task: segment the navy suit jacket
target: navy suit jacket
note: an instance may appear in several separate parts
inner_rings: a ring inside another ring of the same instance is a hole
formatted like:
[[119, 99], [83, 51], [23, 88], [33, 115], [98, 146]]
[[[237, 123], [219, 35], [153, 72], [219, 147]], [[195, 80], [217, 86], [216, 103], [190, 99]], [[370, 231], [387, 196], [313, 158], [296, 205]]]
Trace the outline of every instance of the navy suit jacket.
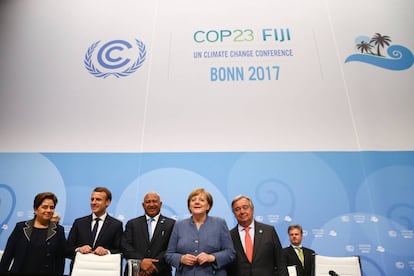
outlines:
[[253, 254], [253, 258], [252, 263], [249, 262], [244, 251], [240, 237], [237, 224], [230, 232], [236, 252], [236, 260], [229, 266], [228, 273], [229, 276], [273, 276], [277, 275], [282, 276], [287, 276], [287, 271], [286, 266], [282, 258], [282, 249], [280, 241], [275, 229], [273, 226], [255, 221], [254, 229], [255, 233], [254, 237]]
[[136, 259], [141, 260], [145, 258], [159, 259], [159, 262], [155, 264], [159, 272], [151, 275], [167, 276], [171, 276], [171, 266], [165, 262], [164, 256], [167, 249], [172, 230], [175, 223], [175, 220], [160, 215], [157, 222], [152, 239], [149, 241], [148, 229], [147, 224], [146, 216], [142, 216], [132, 219], [127, 222], [124, 234], [123, 234], [121, 243], [122, 247], [122, 251], [126, 259]]
[[[96, 240], [95, 247], [101, 246], [109, 250], [113, 254], [117, 253], [121, 253], [121, 240], [123, 229], [122, 222], [108, 215], [107, 215], [100, 231]], [[73, 224], [69, 234], [67, 242], [68, 256], [70, 258], [73, 260], [76, 254], [75, 250], [79, 247], [86, 245], [93, 246], [92, 234], [91, 232], [92, 214], [87, 216], [76, 219]]]
[[282, 254], [285, 261], [288, 266], [295, 265], [296, 267], [297, 275], [300, 276], [312, 276], [314, 267], [314, 256], [315, 252], [311, 249], [304, 247], [302, 247], [302, 249], [304, 257], [304, 267], [303, 267], [297, 254], [295, 250], [292, 246], [290, 246], [283, 249]]
[[[50, 221], [48, 229], [47, 236], [42, 247], [42, 251], [37, 253], [39, 254], [33, 258], [42, 262], [41, 271], [34, 271], [33, 274], [39, 273], [44, 274], [63, 275], [65, 262], [65, 251], [66, 241], [63, 227]], [[23, 222], [18, 222], [8, 240], [0, 264], [0, 274], [9, 271], [10, 264], [13, 262], [9, 272], [18, 274], [22, 272], [24, 261], [29, 256], [26, 256], [26, 251], [29, 245], [31, 234], [33, 231], [34, 220], [31, 220]]]

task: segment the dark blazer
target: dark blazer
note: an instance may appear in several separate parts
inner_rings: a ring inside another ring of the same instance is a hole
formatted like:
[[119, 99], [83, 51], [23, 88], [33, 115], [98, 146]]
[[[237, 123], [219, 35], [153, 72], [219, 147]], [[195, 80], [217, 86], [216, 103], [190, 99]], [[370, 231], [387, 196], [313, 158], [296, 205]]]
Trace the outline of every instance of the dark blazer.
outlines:
[[[31, 220], [17, 223], [7, 242], [0, 264], [0, 270], [1, 274], [8, 271], [12, 273], [20, 274], [23, 270], [24, 260], [31, 257], [43, 264], [38, 271], [31, 272], [31, 275], [40, 274], [63, 275], [65, 262], [65, 251], [66, 241], [63, 227], [52, 222], [50, 222], [48, 227], [47, 236], [41, 248], [36, 256], [26, 256], [26, 251], [29, 245], [34, 226], [34, 219]], [[13, 260], [11, 268], [9, 267]]]
[[287, 266], [296, 265], [296, 269], [297, 273], [298, 276], [312, 276], [313, 271], [314, 267], [314, 257], [315, 251], [311, 249], [302, 246], [302, 250], [304, 255], [304, 267], [303, 267], [297, 254], [293, 246], [290, 246], [283, 249], [282, 254]]
[[[160, 215], [151, 240], [150, 242], [148, 236], [148, 230], [146, 216], [142, 216], [129, 220], [126, 225], [125, 231], [122, 237], [121, 243], [122, 247], [122, 251], [126, 259], [136, 259], [141, 260], [145, 258], [159, 259], [159, 262], [155, 264], [159, 272], [151, 275], [167, 276], [171, 276], [171, 266], [166, 263], [164, 257], [175, 221], [173, 219]], [[126, 265], [125, 275], [127, 275], [127, 267]]]
[[252, 263], [249, 262], [245, 254], [240, 237], [237, 224], [230, 232], [236, 252], [236, 260], [229, 266], [228, 273], [229, 276], [276, 276], [274, 275], [283, 276], [287, 276], [287, 271], [286, 266], [282, 258], [282, 249], [280, 241], [275, 229], [273, 226], [254, 221], [255, 225], [254, 227], [255, 231], [253, 251], [253, 258]]
[[[93, 246], [92, 234], [91, 232], [92, 214], [87, 216], [76, 219], [73, 224], [68, 237], [67, 244], [67, 256], [73, 260], [76, 254], [75, 250], [79, 247], [86, 245]], [[107, 215], [100, 231], [96, 240], [95, 247], [101, 246], [109, 250], [113, 254], [117, 253], [121, 253], [121, 240], [123, 229], [122, 222], [108, 215]]]

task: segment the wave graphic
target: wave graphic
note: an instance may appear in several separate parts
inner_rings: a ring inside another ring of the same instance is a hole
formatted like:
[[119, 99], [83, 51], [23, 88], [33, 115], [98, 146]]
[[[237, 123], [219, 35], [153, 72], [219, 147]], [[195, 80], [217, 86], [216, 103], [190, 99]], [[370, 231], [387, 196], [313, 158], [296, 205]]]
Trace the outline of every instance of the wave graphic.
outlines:
[[0, 183], [0, 208], [1, 206], [0, 213], [0, 235], [3, 230], [4, 230], [3, 225], [7, 224], [9, 220], [12, 215], [16, 205], [16, 195], [13, 189], [9, 186], [5, 184]]
[[414, 62], [414, 57], [412, 52], [407, 48], [403, 46], [399, 45], [392, 45], [387, 49], [387, 53], [389, 57], [382, 57], [373, 55], [365, 54], [353, 54], [346, 58], [345, 63], [354, 61], [361, 62], [377, 66], [386, 69], [398, 71], [399, 70], [404, 70], [410, 68]]

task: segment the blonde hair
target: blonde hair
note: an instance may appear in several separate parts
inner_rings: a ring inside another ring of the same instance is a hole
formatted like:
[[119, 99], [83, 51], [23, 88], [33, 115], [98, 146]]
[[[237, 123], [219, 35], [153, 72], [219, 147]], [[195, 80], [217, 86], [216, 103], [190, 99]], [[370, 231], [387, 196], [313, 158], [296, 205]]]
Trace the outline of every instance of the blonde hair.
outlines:
[[188, 209], [190, 212], [191, 214], [190, 206], [190, 202], [192, 197], [199, 195], [203, 195], [205, 196], [210, 207], [208, 211], [207, 209], [207, 214], [211, 209], [213, 205], [213, 199], [212, 195], [203, 188], [196, 188], [196, 189], [192, 191], [188, 197], [187, 203]]

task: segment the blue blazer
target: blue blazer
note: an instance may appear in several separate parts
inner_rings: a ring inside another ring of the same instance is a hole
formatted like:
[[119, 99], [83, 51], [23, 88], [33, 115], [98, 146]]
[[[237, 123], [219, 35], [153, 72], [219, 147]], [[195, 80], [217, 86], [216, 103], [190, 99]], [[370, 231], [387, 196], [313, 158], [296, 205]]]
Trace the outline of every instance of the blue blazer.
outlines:
[[[88, 245], [93, 246], [93, 240], [91, 230], [92, 214], [87, 216], [76, 219], [73, 224], [68, 237], [67, 243], [68, 257], [73, 260], [76, 254], [75, 249], [84, 245]], [[101, 246], [109, 250], [113, 254], [117, 253], [121, 253], [121, 240], [123, 229], [122, 222], [108, 215], [107, 215], [100, 231], [96, 240], [95, 247]]]
[[[26, 256], [26, 251], [29, 245], [34, 226], [34, 219], [30, 220], [17, 223], [7, 242], [0, 264], [0, 272], [22, 273], [23, 269], [24, 259], [31, 256]], [[65, 251], [66, 241], [63, 227], [52, 222], [49, 222], [49, 225], [46, 238], [42, 246], [42, 251], [38, 252], [38, 256], [33, 256], [42, 263], [41, 271], [33, 271], [33, 274], [41, 273], [46, 274], [63, 275], [65, 262]], [[13, 262], [11, 269], [10, 266], [13, 260]]]
[[[227, 225], [224, 219], [216, 217], [207, 216], [206, 220], [198, 230], [193, 222], [191, 217], [180, 221], [177, 221], [173, 229], [166, 255], [166, 261], [176, 268], [176, 276], [195, 275], [199, 276], [210, 275], [214, 275], [221, 276], [226, 275], [226, 266], [235, 259], [235, 253]], [[197, 255], [202, 252], [214, 255], [217, 260], [213, 263], [205, 264], [204, 265], [186, 266], [180, 263], [181, 257], [185, 254], [190, 254]]]
[[[121, 243], [124, 256], [127, 259], [136, 259], [141, 260], [144, 258], [151, 258], [160, 260], [155, 264], [159, 272], [151, 275], [164, 276], [171, 276], [171, 266], [165, 262], [165, 258], [164, 257], [175, 221], [175, 220], [160, 215], [151, 241], [149, 241], [148, 234], [148, 230], [146, 216], [142, 216], [132, 219], [127, 222]], [[127, 270], [125, 275], [127, 275]]]

